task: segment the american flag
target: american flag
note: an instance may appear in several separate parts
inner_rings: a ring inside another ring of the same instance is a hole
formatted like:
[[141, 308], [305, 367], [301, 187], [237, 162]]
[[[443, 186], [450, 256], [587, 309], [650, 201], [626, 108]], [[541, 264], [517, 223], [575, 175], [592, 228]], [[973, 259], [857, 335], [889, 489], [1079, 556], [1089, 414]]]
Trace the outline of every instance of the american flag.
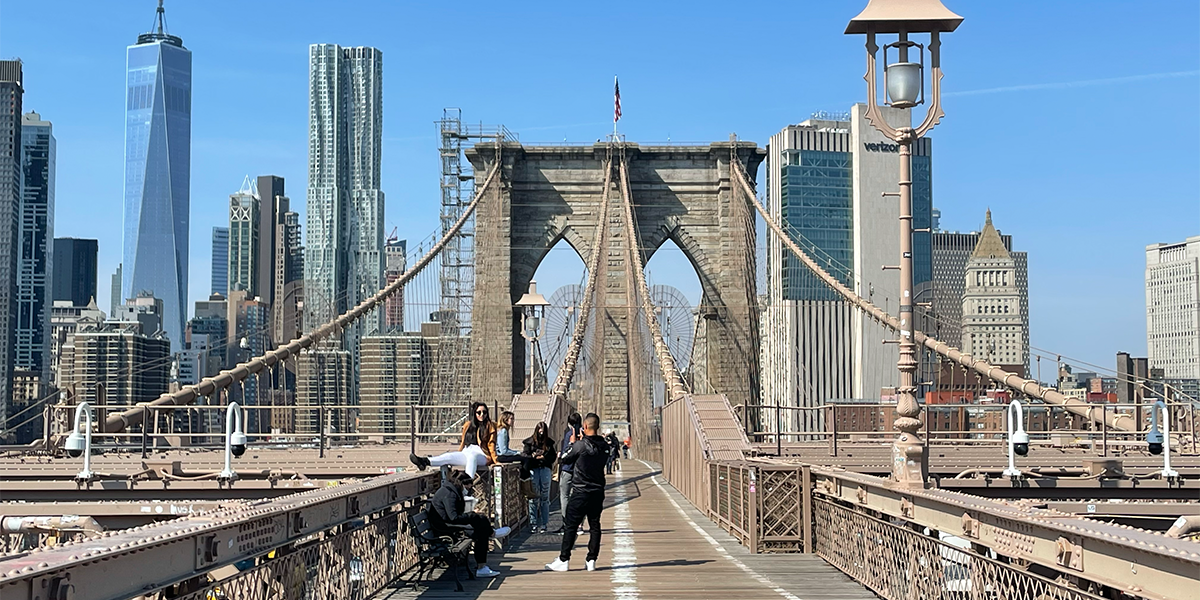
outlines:
[[620, 119], [622, 115], [620, 93], [619, 88], [619, 84], [616, 77], [614, 77], [614, 124]]

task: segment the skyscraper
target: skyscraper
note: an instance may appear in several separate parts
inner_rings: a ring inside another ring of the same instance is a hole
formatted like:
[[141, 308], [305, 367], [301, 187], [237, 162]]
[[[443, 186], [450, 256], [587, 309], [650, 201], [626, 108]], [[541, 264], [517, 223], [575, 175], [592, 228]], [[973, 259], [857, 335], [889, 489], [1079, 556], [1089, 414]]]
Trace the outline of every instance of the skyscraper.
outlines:
[[1181, 242], [1146, 246], [1146, 268], [1145, 277], [1148, 359], [1150, 370], [1162, 369], [1164, 379], [1195, 380], [1200, 379], [1200, 236], [1192, 236]]
[[[899, 261], [898, 202], [880, 193], [898, 191], [899, 146], [884, 138], [865, 118], [865, 105], [855, 104], [848, 113], [820, 113], [798, 125], [788, 126], [770, 139], [767, 163], [767, 210], [797, 244], [828, 271], [861, 296], [894, 313], [898, 305], [900, 283], [895, 271], [880, 270]], [[859, 312], [815, 276], [776, 237], [767, 237], [767, 306], [762, 319], [762, 384], [764, 405], [818, 406], [831, 399], [879, 398], [882, 388], [897, 384], [897, 346], [879, 343], [895, 335]], [[912, 161], [914, 234], [914, 282], [918, 293], [927, 286], [931, 276], [929, 233], [918, 230], [929, 227], [932, 215], [931, 140], [923, 137], [914, 144]], [[821, 430], [825, 426], [818, 410], [784, 416], [784, 430]], [[909, 125], [909, 111], [886, 108], [882, 112], [893, 126]]]
[[258, 274], [260, 261], [259, 252], [259, 222], [260, 202], [251, 189], [249, 178], [238, 192], [230, 196], [229, 205], [228, 261], [228, 285], [230, 291], [237, 290], [246, 291], [249, 298], [260, 296]]
[[22, 63], [18, 60], [0, 61], [0, 429], [4, 426], [11, 409], [10, 402], [12, 394], [11, 380], [14, 361], [14, 335], [18, 280], [19, 224], [22, 177], [21, 162], [22, 88]]
[[112, 314], [116, 313], [123, 300], [122, 296], [123, 264], [119, 263], [115, 271], [110, 279], [110, 301], [109, 305], [110, 309], [109, 313]]
[[139, 35], [135, 44], [127, 48], [127, 94], [125, 158], [124, 275], [122, 290], [127, 298], [147, 290], [164, 301], [164, 328], [174, 348], [182, 349], [184, 324], [187, 312], [190, 203], [189, 193], [190, 177], [191, 52], [183, 46], [181, 38], [166, 33], [163, 8], [160, 3], [155, 31]]
[[[400, 240], [391, 237], [386, 243], [385, 249], [386, 267], [385, 275], [387, 284], [391, 284], [402, 276], [406, 269], [406, 240]], [[386, 301], [384, 312], [384, 331], [389, 333], [404, 332], [404, 297], [403, 288], [399, 292]]]
[[70, 301], [72, 306], [85, 306], [97, 296], [97, 263], [98, 243], [96, 239], [53, 238], [53, 262], [54, 266], [52, 278], [53, 301]]
[[43, 383], [49, 380], [50, 319], [52, 304], [51, 278], [53, 274], [53, 252], [52, 247], [54, 214], [56, 145], [51, 123], [43, 120], [36, 112], [23, 114], [21, 127], [22, 197], [20, 212], [20, 223], [14, 357], [14, 366], [37, 374]]
[[257, 176], [256, 192], [259, 199], [258, 255], [259, 265], [257, 275], [258, 282], [256, 286], [257, 294], [266, 302], [273, 305], [274, 300], [275, 278], [274, 260], [276, 255], [277, 237], [276, 227], [279, 217], [281, 203], [284, 213], [290, 208], [290, 203], [285, 194], [285, 181], [282, 177], [271, 175]]
[[[916, 327], [940, 340], [952, 345], [958, 345], [962, 343], [963, 299], [966, 290], [967, 268], [968, 260], [980, 242], [981, 232], [960, 233], [934, 229], [931, 240], [932, 252], [932, 310], [918, 308], [915, 318]], [[1015, 281], [1020, 301], [1020, 313], [1022, 317], [1023, 354], [1028, 357], [1029, 337], [1028, 270], [1028, 253], [1014, 250], [1012, 237], [998, 232], [999, 238], [1005, 249], [1015, 262]], [[922, 381], [933, 381], [939, 370], [939, 359], [927, 353], [922, 363]], [[928, 300], [924, 295], [917, 298], [921, 302]]]
[[211, 237], [211, 289], [210, 294], [220, 294], [227, 297], [229, 290], [229, 227], [219, 227], [213, 226]]
[[277, 345], [289, 342], [299, 336], [302, 323], [301, 308], [303, 304], [304, 288], [304, 249], [301, 243], [301, 228], [298, 214], [289, 210], [286, 197], [277, 197], [276, 209], [278, 222], [275, 226], [276, 238], [274, 265], [274, 301], [272, 305], [272, 341]]
[[1016, 276], [1016, 262], [1006, 248], [992, 222], [991, 211], [987, 210], [984, 228], [966, 266], [964, 294], [962, 298], [962, 320], [961, 349], [966, 353], [995, 365], [1020, 366], [1022, 376], [1028, 361], [1027, 333], [1024, 329], [1025, 318]]
[[[382, 288], [384, 266], [384, 196], [380, 184], [382, 129], [382, 51], [367, 47], [344, 48], [333, 44], [310, 45], [310, 124], [309, 185], [307, 197], [307, 244], [305, 262], [305, 326], [312, 329]], [[349, 351], [356, 353], [358, 339], [377, 328], [382, 319], [356, 323], [345, 335]]]

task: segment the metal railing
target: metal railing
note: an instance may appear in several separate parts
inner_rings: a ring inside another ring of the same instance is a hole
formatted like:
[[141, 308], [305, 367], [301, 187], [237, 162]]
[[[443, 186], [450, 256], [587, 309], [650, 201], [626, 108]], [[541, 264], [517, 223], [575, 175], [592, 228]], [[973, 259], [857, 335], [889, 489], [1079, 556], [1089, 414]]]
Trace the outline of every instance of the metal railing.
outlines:
[[[838, 456], [839, 441], [872, 439], [889, 442], [896, 435], [888, 428], [894, 419], [895, 404], [879, 403], [841, 404], [830, 403], [818, 406], [804, 407], [755, 404], [734, 407], [749, 439], [756, 444], [774, 443], [778, 456], [790, 441], [825, 440], [831, 456]], [[1086, 445], [1106, 456], [1133, 443], [1143, 445], [1147, 430], [1138, 428], [1127, 431], [1113, 429], [1107, 426], [1106, 414], [1150, 415], [1153, 403], [1132, 404], [1086, 403], [1087, 410], [1101, 413], [1102, 418], [1092, 422], [1061, 405], [1027, 404], [1026, 431], [1036, 440], [1071, 438], [1074, 445]], [[1005, 445], [1004, 418], [1008, 403], [947, 403], [943, 404], [923, 404], [922, 416], [927, 443], [933, 445], [940, 442], [957, 444]], [[1198, 412], [1189, 402], [1169, 402], [1168, 407], [1172, 415], [1173, 450], [1194, 454], [1200, 451], [1200, 431], [1197, 427]], [[821, 414], [824, 431], [782, 430], [784, 412]], [[988, 424], [983, 428], [939, 428], [938, 419], [951, 416], [960, 426], [965, 423]], [[774, 423], [777, 429], [752, 429], [745, 415], [746, 410], [758, 410], [760, 424]], [[875, 426], [867, 428], [846, 428], [847, 413], [872, 420]], [[983, 423], [986, 413], [999, 413], [993, 422]], [[1077, 421], [1092, 428], [1063, 427], [1062, 423], [1073, 424]]]
[[[437, 473], [401, 473], [234, 506], [131, 529], [105, 532], [92, 538], [74, 534], [52, 546], [28, 548], [6, 547], [10, 554], [0, 559], [0, 596], [7, 600], [30, 600], [71, 597], [75, 600], [105, 600], [160, 595], [191, 600], [292, 598], [310, 600], [366, 598], [384, 588], [416, 563], [415, 543], [408, 529], [408, 517], [440, 485]], [[527, 519], [526, 501], [519, 489], [519, 465], [511, 464], [484, 469], [476, 486], [477, 512], [491, 516], [495, 525], [519, 528]]]
[[891, 600], [906, 600], [914, 598], [988, 598], [1005, 599], [1032, 598], [1050, 600], [1102, 600], [1102, 597], [1060, 581], [1053, 580], [1015, 564], [977, 551], [968, 543], [965, 548], [914, 530], [910, 525], [879, 518], [819, 496], [813, 502], [814, 552], [825, 560], [882, 597]]

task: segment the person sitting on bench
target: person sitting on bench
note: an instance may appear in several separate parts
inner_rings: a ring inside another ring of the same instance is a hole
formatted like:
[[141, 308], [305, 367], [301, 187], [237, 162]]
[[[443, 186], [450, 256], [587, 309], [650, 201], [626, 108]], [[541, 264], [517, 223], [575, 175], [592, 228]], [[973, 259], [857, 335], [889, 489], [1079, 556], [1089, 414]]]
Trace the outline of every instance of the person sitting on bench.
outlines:
[[477, 567], [476, 576], [486, 578], [496, 577], [499, 573], [487, 566], [487, 555], [491, 538], [502, 539], [510, 533], [510, 527], [493, 528], [487, 516], [478, 513], [465, 511], [465, 496], [471, 495], [473, 488], [473, 478], [461, 472], [452, 472], [429, 501], [430, 509], [428, 513], [431, 525], [434, 531], [439, 533], [452, 533], [457, 529], [453, 526], [469, 526], [471, 530], [468, 535], [472, 538]]

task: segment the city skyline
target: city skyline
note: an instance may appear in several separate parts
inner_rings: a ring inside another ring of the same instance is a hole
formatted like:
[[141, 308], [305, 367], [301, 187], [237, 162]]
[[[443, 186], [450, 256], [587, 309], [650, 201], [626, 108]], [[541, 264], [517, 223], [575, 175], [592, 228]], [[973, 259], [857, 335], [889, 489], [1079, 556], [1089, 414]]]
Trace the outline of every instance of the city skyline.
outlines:
[[[1180, 57], [1195, 56], [1195, 39], [1135, 32], [1145, 15], [1129, 15], [1114, 3], [1099, 3], [1077, 26], [1042, 36], [1041, 61], [1019, 60], [999, 71], [973, 73], [966, 69], [1017, 27], [1050, 27], [1020, 21], [1033, 6], [976, 7], [972, 35], [947, 38], [944, 53], [947, 124], [936, 131], [940, 151], [933, 177], [945, 230], [979, 230], [987, 204], [1030, 256], [1030, 311], [1033, 345], [1107, 366], [1116, 350], [1145, 354], [1144, 246], [1193, 236], [1199, 219], [1127, 219], [1118, 208], [1132, 197], [1146, 214], [1197, 214], [1195, 196], [1198, 150], [1193, 137], [1152, 128], [1138, 133], [1159, 150], [1152, 159], [1134, 154], [1113, 155], [1103, 144], [1079, 143], [1094, 138], [1094, 125], [1140, 111], [1176, 114], [1170, 108], [1195, 92], [1198, 71]], [[729, 66], [734, 57], [684, 63], [678, 72], [656, 81], [627, 49], [606, 60], [583, 56], [586, 66], [557, 79], [541, 72], [518, 75], [483, 72], [482, 81], [461, 77], [433, 86], [443, 71], [418, 64], [438, 50], [424, 31], [399, 42], [386, 27], [400, 18], [434, 18], [423, 9], [380, 7], [371, 23], [335, 18], [304, 26], [281, 14], [293, 31], [243, 41], [226, 50], [212, 14], [192, 6], [167, 4], [172, 27], [196, 52], [196, 83], [195, 118], [210, 129], [196, 144], [190, 299], [206, 298], [208, 230], [221, 221], [229, 191], [247, 173], [277, 173], [304, 185], [307, 44], [325, 42], [376, 46], [406, 60], [393, 62], [384, 145], [383, 184], [392, 200], [384, 227], [400, 226], [400, 237], [420, 239], [437, 227], [436, 142], [431, 124], [443, 106], [464, 106], [466, 119], [505, 123], [525, 140], [593, 141], [610, 125], [612, 71], [622, 74], [625, 112], [621, 125], [631, 141], [662, 139], [723, 139], [731, 130], [763, 146], [771, 133], [814, 112], [862, 100], [861, 65], [854, 40], [842, 40], [819, 23], [844, 21], [837, 7], [782, 8], [786, 16], [812, 23], [811, 49], [835, 45], [827, 60], [795, 63], [799, 79], [823, 82], [821, 87], [790, 81], [777, 95], [738, 105], [731, 95], [750, 93], [718, 84], [708, 100], [693, 98], [686, 87]], [[7, 7], [0, 52], [26, 60], [26, 110], [38, 110], [55, 122], [60, 145], [60, 166], [59, 235], [100, 238], [100, 271], [110, 274], [120, 260], [103, 225], [119, 207], [121, 165], [112, 170], [112, 130], [124, 92], [107, 80], [122, 69], [121, 47], [148, 22], [153, 2], [102, 8], [79, 4], [71, 11], [82, 23], [93, 17], [116, 33], [82, 32], [79, 39], [53, 49], [23, 32], [20, 24], [36, 17], [28, 7]], [[649, 35], [668, 15], [648, 13], [641, 23], [618, 23], [628, 35], [651, 38], [649, 51], [664, 50], [681, 38], [715, 30], [721, 20], [700, 9], [666, 32]], [[1085, 46], [1090, 31], [1120, 22], [1140, 41], [1114, 63], [1090, 63], [1063, 49]], [[82, 108], [69, 96], [55, 98], [51, 67], [71, 76], [106, 78], [96, 89], [97, 108]], [[232, 96], [219, 102], [215, 84], [251, 83], [261, 75], [271, 88], [253, 98]], [[556, 39], [565, 33], [542, 34], [530, 15], [505, 16], [470, 8], [499, 18], [518, 35]], [[1045, 143], [1010, 145], [993, 133], [1010, 120], [1024, 122], [1027, 135]], [[766, 32], [770, 22], [744, 14], [728, 25]], [[1153, 173], [1152, 181], [1108, 176], [1117, 169]], [[592, 14], [586, 28], [614, 27], [612, 18]], [[1052, 22], [1063, 17], [1063, 7], [1036, 7]], [[1185, 131], [1197, 131], [1197, 116], [1177, 115]], [[565, 18], [588, 9], [574, 6], [541, 18]], [[465, 44], [450, 56], [464, 61], [471, 51]], [[269, 9], [237, 6], [248, 17]], [[566, 254], [565, 264], [578, 261], [562, 246], [551, 255]], [[81, 151], [96, 157], [93, 165], [82, 165]], [[660, 258], [647, 267], [664, 276]], [[1015, 51], [1028, 60], [1035, 49]], [[1077, 319], [1054, 318], [1069, 310]], [[1104, 103], [1080, 102], [1100, 96]], [[577, 282], [576, 272], [561, 278]]]

